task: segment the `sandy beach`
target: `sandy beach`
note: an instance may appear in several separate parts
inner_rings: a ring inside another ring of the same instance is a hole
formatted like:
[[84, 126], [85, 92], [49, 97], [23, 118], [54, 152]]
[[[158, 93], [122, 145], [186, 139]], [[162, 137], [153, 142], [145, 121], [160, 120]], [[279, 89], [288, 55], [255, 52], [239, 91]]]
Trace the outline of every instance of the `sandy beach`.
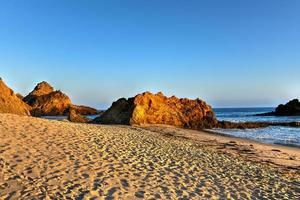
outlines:
[[210, 133], [176, 128], [167, 126], [156, 126], [138, 127], [103, 125], [81, 124], [70, 123], [9, 114], [0, 114], [0, 199], [300, 199], [300, 149], [275, 145], [269, 145], [243, 139], [218, 135]]

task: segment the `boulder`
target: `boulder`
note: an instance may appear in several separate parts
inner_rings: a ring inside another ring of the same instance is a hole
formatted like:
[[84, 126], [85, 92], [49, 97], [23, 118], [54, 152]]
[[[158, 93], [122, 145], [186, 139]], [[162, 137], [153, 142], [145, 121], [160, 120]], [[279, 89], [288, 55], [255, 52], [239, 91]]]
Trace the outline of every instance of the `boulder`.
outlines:
[[28, 95], [23, 99], [26, 101], [30, 101], [30, 97], [41, 96], [49, 94], [54, 91], [53, 87], [48, 83], [44, 81], [39, 83], [38, 83], [32, 92], [28, 93], [30, 94]]
[[90, 115], [97, 114], [97, 110], [96, 109], [85, 106], [77, 106], [72, 104], [71, 100], [67, 95], [62, 92], [58, 90], [55, 91], [53, 87], [48, 83], [44, 81], [42, 82], [37, 84], [37, 85], [32, 92], [31, 92], [25, 97], [23, 99], [26, 103], [33, 107], [31, 114], [34, 116], [47, 116], [68, 115], [70, 107], [74, 107], [72, 109], [76, 110], [76, 114], [77, 113], [81, 115]]
[[44, 116], [48, 115], [49, 116], [66, 115], [68, 114], [67, 112], [70, 105], [71, 105], [71, 101], [69, 97], [60, 91], [55, 91], [46, 95], [38, 96], [36, 96], [35, 101], [31, 102], [31, 104], [30, 104], [33, 108], [32, 114], [33, 112], [35, 116]]
[[65, 94], [60, 91], [54, 91], [54, 89], [46, 82], [40, 82], [34, 89], [31, 93], [26, 96], [23, 100], [33, 108], [31, 112], [33, 116], [43, 116], [47, 115], [51, 116], [60, 115], [66, 115], [69, 107], [71, 105], [71, 101], [69, 97]]
[[300, 122], [237, 122], [223, 121], [219, 121], [216, 127], [214, 128], [229, 129], [248, 129], [265, 128], [271, 126], [281, 126], [296, 127], [300, 127]]
[[260, 128], [264, 128], [272, 125], [270, 124], [272, 123], [264, 122], [237, 122], [223, 121], [219, 121], [217, 127], [217, 128], [226, 129], [249, 129]]
[[97, 115], [99, 113], [98, 110], [87, 106], [82, 106], [82, 105], [80, 106], [76, 105], [72, 105], [72, 109], [76, 110], [76, 114], [77, 113], [81, 115]]
[[112, 106], [100, 116], [94, 119], [95, 124], [96, 123], [107, 124], [124, 124], [128, 125], [130, 124], [130, 120], [132, 116], [134, 108], [133, 109], [134, 98], [129, 98], [128, 100], [124, 98], [122, 98], [113, 103]]
[[3, 113], [9, 113], [21, 115], [30, 115], [30, 113], [31, 107], [25, 103], [16, 95], [12, 89], [10, 89], [0, 78], [0, 112]]
[[274, 112], [265, 113], [261, 114], [258, 114], [258, 116], [300, 116], [300, 103], [298, 99], [294, 99], [285, 104], [286, 105], [281, 104], [276, 108]]
[[149, 92], [146, 92], [129, 99], [122, 98], [112, 104], [112, 106], [99, 117], [94, 120], [95, 123], [110, 124], [144, 125], [149, 124], [163, 124], [186, 128], [196, 129], [211, 128], [217, 126], [217, 121], [211, 107], [201, 100], [200, 99], [192, 100], [186, 98], [180, 99], [174, 96], [168, 98], [161, 93], [153, 94]]
[[298, 99], [294, 99], [294, 100], [289, 101], [287, 104], [283, 105], [282, 104], [277, 107], [275, 111], [275, 114], [279, 116], [293, 116], [300, 115], [300, 103]]
[[77, 113], [76, 109], [73, 108], [75, 107], [71, 106], [69, 110], [68, 119], [69, 121], [77, 123], [86, 123], [90, 121], [89, 119]]

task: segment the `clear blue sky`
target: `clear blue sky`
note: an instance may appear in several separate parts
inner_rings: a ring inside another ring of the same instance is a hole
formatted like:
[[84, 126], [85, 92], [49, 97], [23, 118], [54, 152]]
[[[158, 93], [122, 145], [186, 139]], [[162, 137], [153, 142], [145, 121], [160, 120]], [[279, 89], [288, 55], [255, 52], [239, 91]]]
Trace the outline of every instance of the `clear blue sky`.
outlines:
[[205, 0], [135, 0], [104, 1], [98, 0], [77, 1], [51, 0], [1, 0], [0, 13], [0, 76], [16, 91], [26, 95], [38, 81], [45, 80], [70, 95], [75, 103], [92, 105], [103, 109], [120, 97], [128, 97], [147, 90], [153, 92], [162, 91], [167, 95], [193, 98], [200, 97], [215, 107], [246, 106], [273, 106], [291, 98], [300, 97], [300, 0]]

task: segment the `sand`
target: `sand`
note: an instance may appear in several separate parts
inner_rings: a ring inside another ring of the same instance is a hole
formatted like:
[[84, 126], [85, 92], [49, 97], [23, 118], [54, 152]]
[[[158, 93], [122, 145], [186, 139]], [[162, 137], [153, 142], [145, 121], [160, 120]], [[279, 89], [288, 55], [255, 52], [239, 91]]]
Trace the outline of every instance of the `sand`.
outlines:
[[112, 126], [69, 123], [7, 114], [0, 114], [0, 199], [232, 199], [300, 199], [300, 157], [299, 149], [273, 145], [267, 145], [252, 141], [229, 137], [221, 136], [204, 132], [187, 130], [170, 127], [155, 126], [147, 127]]

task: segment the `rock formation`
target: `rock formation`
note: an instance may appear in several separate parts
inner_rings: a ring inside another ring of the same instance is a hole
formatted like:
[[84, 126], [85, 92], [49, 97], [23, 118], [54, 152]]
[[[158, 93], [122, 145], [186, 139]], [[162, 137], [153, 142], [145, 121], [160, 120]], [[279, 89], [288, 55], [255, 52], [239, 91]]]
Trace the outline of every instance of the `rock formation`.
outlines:
[[48, 83], [44, 81], [39, 83], [38, 83], [32, 92], [31, 92], [24, 98], [24, 102], [25, 101], [30, 103], [30, 101], [34, 101], [36, 96], [41, 96], [49, 94], [53, 92], [54, 92], [54, 91], [53, 87], [48, 84]]
[[183, 99], [179, 99], [174, 96], [169, 98], [164, 96], [162, 93], [154, 94], [146, 92], [132, 98], [126, 99], [122, 98], [112, 104], [110, 108], [99, 117], [94, 120], [95, 123], [112, 124], [142, 125], [149, 124], [164, 124], [187, 128], [196, 129], [211, 128], [216, 126], [217, 121], [213, 112], [210, 106], [200, 99], [192, 100], [184, 98]]
[[90, 107], [84, 106], [72, 105], [72, 109], [77, 111], [76, 112], [76, 113], [80, 113], [80, 115], [95, 115], [99, 113], [96, 109]]
[[288, 103], [284, 105], [282, 104], [279, 105], [274, 112], [265, 113], [261, 114], [258, 114], [258, 116], [300, 116], [300, 103], [298, 99], [295, 99], [288, 102]]
[[77, 113], [77, 109], [75, 107], [71, 106], [69, 109], [68, 120], [72, 122], [79, 123], [86, 123], [90, 121], [89, 119]]
[[19, 99], [23, 100], [24, 97], [22, 97], [24, 96], [19, 93], [16, 93], [16, 95]]
[[250, 129], [259, 128], [263, 128], [271, 126], [283, 126], [296, 127], [300, 127], [300, 122], [235, 122], [223, 121], [219, 121], [216, 127], [214, 128], [229, 129]]
[[42, 82], [38, 84], [37, 85], [31, 93], [26, 96], [23, 100], [33, 108], [31, 112], [33, 116], [43, 116], [47, 115], [51, 116], [60, 115], [68, 115], [70, 106], [74, 106], [73, 109], [76, 110], [76, 113], [83, 115], [97, 114], [97, 110], [89, 107], [83, 106], [78, 106], [72, 105], [71, 99], [65, 94], [60, 91], [55, 91], [52, 86], [51, 86], [46, 82]]
[[33, 116], [40, 116], [47, 115], [51, 116], [56, 115], [65, 115], [67, 114], [67, 110], [71, 104], [71, 101], [69, 97], [60, 91], [54, 91], [54, 89], [46, 82], [40, 82], [34, 89], [31, 93], [26, 96], [23, 100], [33, 108], [32, 113]]
[[0, 112], [3, 113], [10, 113], [22, 115], [30, 115], [30, 106], [25, 103], [15, 94], [13, 90], [6, 86], [6, 84], [0, 78]]
[[71, 104], [71, 101], [69, 97], [60, 91], [55, 91], [48, 94], [40, 96], [36, 96], [34, 101], [30, 104], [33, 108], [33, 112], [32, 112], [34, 116], [40, 116], [47, 115], [51, 116], [62, 115], [66, 115], [68, 109]]

